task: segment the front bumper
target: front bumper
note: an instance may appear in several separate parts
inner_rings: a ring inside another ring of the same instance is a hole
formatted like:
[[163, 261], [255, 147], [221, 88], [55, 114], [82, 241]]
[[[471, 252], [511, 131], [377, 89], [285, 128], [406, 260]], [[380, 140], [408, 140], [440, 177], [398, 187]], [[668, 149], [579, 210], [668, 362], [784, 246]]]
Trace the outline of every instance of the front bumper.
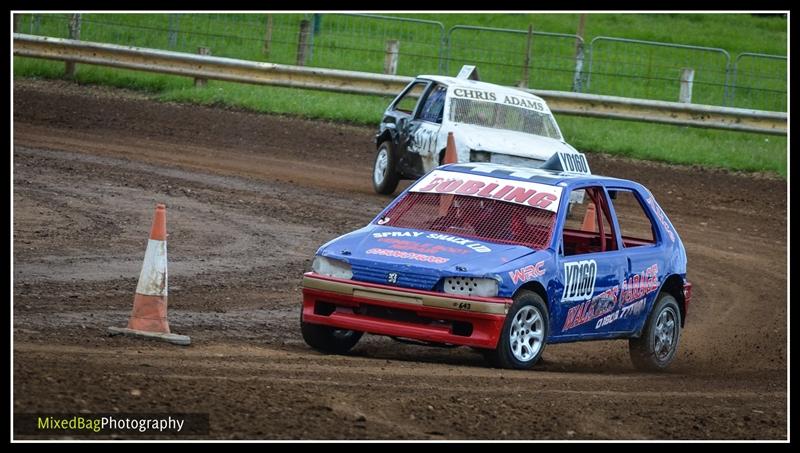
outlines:
[[496, 347], [507, 312], [513, 300], [504, 298], [463, 297], [437, 292], [425, 291], [333, 278], [310, 272], [304, 275], [302, 287], [303, 299], [302, 322], [428, 342], [461, 345], [492, 349]]

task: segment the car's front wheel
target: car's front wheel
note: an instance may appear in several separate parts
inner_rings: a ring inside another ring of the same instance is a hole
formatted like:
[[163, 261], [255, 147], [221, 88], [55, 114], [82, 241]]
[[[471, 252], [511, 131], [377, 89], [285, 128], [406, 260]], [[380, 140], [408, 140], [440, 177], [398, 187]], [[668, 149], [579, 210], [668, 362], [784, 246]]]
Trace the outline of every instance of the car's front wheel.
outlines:
[[668, 293], [661, 293], [658, 298], [649, 316], [641, 337], [629, 339], [629, 348], [631, 360], [636, 368], [643, 371], [660, 371], [665, 369], [673, 360], [676, 354], [681, 332], [681, 315], [676, 299]]
[[307, 323], [301, 320], [301, 329], [302, 335], [306, 343], [313, 348], [323, 353], [336, 354], [344, 354], [354, 347], [363, 335], [363, 332], [341, 329], [337, 329], [333, 327]]
[[529, 369], [535, 365], [543, 353], [549, 331], [549, 314], [544, 300], [537, 293], [529, 291], [521, 291], [517, 296], [506, 317], [496, 349], [485, 352], [485, 357], [491, 365], [501, 368], [524, 369]]
[[374, 190], [380, 194], [390, 194], [394, 192], [399, 182], [400, 177], [396, 169], [396, 157], [394, 152], [394, 148], [391, 142], [387, 140], [382, 142], [378, 148], [373, 169], [373, 182]]

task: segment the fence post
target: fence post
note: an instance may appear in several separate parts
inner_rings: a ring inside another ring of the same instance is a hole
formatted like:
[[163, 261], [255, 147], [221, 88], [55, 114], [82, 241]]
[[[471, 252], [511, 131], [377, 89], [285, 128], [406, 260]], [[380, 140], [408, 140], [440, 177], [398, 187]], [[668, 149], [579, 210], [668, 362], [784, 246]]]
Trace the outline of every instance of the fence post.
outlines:
[[527, 36], [526, 51], [525, 60], [523, 70], [522, 79], [518, 85], [519, 87], [523, 88], [527, 88], [528, 84], [530, 63], [531, 59], [531, 54], [533, 34], [533, 28], [532, 24], [529, 24]]
[[[69, 21], [69, 39], [78, 40], [80, 39], [81, 20], [81, 14], [71, 14]], [[65, 61], [65, 76], [71, 78], [75, 76], [76, 70], [76, 63], [71, 61]]]
[[298, 39], [298, 45], [297, 52], [296, 65], [301, 66], [305, 66], [308, 51], [308, 47], [310, 31], [311, 26], [310, 21], [306, 20], [300, 20], [300, 27]]
[[386, 40], [386, 49], [384, 65], [384, 74], [396, 75], [397, 71], [398, 58], [399, 48], [399, 40]]
[[172, 48], [176, 47], [177, 43], [178, 36], [178, 26], [179, 14], [168, 14], [168, 47]]
[[579, 39], [576, 39], [576, 54], [575, 56], [576, 60], [575, 71], [573, 81], [572, 91], [577, 92], [582, 92], [582, 71], [584, 60], [584, 39], [583, 41], [584, 34], [586, 15], [584, 12], [584, 14], [580, 14], [578, 27], [576, 35]]
[[267, 17], [266, 27], [264, 40], [262, 52], [268, 59], [270, 52], [271, 48], [271, 44], [273, 24], [273, 18], [271, 14], [268, 14]]
[[[207, 79], [203, 78], [195, 78], [194, 81], [194, 86], [198, 88], [206, 87], [207, 83]], [[206, 47], [198, 47], [197, 52], [200, 55], [211, 55], [211, 49]]]
[[692, 88], [694, 76], [694, 68], [683, 68], [681, 72], [679, 98], [679, 102], [684, 103], [691, 103], [692, 95]]
[[320, 33], [321, 27], [322, 15], [318, 13], [314, 13], [312, 17], [313, 21], [313, 34], [316, 35]]
[[31, 23], [31, 34], [35, 34], [38, 35], [40, 31], [41, 22], [42, 18], [42, 14], [34, 14]]
[[13, 32], [16, 33], [18, 32], [20, 20], [20, 15], [18, 14], [14, 14], [13, 21]]

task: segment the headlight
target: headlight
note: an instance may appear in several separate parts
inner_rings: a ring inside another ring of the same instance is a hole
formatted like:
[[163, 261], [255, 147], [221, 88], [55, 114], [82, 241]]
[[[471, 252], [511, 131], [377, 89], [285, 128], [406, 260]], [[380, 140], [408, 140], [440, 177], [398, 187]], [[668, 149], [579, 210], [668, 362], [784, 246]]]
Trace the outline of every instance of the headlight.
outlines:
[[444, 292], [451, 294], [456, 294], [469, 296], [490, 297], [495, 297], [498, 293], [498, 284], [497, 280], [486, 278], [460, 277], [448, 277], [444, 279]]
[[482, 151], [470, 150], [470, 162], [491, 162], [491, 152]]
[[350, 264], [342, 261], [328, 258], [321, 256], [316, 256], [313, 261], [312, 266], [313, 271], [318, 274], [344, 279], [352, 279], [352, 268]]

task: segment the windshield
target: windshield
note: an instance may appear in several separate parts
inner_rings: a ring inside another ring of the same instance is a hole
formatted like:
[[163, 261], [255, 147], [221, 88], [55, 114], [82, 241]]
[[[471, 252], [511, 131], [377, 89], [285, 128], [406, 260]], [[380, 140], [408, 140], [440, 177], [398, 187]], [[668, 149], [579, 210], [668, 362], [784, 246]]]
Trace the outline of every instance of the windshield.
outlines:
[[561, 140], [561, 136], [553, 118], [550, 114], [512, 105], [487, 101], [476, 100], [461, 98], [452, 98], [450, 102], [450, 121], [465, 123], [497, 129], [503, 129], [537, 135]]
[[403, 228], [429, 230], [460, 236], [482, 239], [487, 241], [522, 245], [535, 249], [543, 249], [549, 245], [555, 221], [555, 212], [505, 201], [460, 195], [409, 192], [378, 221], [378, 224]]

